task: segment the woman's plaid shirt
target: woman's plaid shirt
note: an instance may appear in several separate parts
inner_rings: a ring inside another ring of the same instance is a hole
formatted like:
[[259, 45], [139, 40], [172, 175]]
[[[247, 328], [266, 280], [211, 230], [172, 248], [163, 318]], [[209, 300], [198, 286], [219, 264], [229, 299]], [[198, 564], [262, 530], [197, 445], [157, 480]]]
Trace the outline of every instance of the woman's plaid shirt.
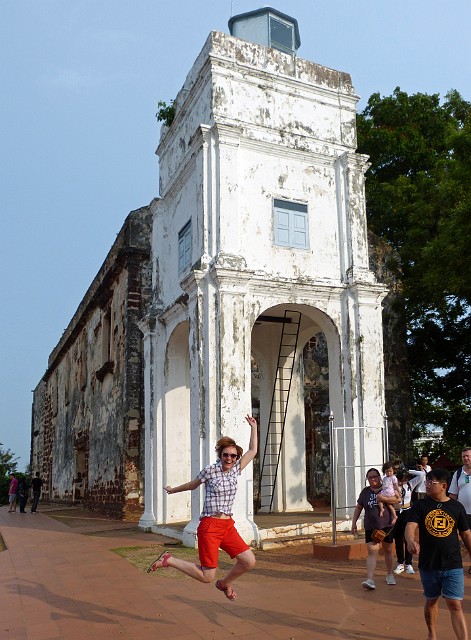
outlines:
[[222, 472], [222, 465], [220, 459], [216, 463], [207, 466], [199, 473], [197, 477], [201, 482], [205, 484], [205, 498], [202, 512], [200, 517], [209, 517], [214, 514], [219, 513], [224, 513], [228, 515], [232, 515], [232, 509], [237, 489], [238, 477], [241, 474], [240, 463], [239, 459], [229, 472]]

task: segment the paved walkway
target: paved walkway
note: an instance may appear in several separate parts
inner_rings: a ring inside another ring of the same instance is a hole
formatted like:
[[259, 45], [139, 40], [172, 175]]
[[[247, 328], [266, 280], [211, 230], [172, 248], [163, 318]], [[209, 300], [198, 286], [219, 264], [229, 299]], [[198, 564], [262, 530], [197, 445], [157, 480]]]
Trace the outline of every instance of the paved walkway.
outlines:
[[[9, 514], [6, 507], [0, 507], [0, 532], [8, 549], [0, 554], [0, 640], [158, 640], [223, 640], [307, 639], [328, 640], [339, 638], [369, 640], [419, 640], [426, 636], [422, 613], [423, 600], [418, 576], [398, 576], [398, 586], [388, 587], [384, 581], [384, 563], [380, 559], [376, 592], [366, 592], [359, 586], [364, 574], [364, 562], [357, 561], [332, 564], [313, 560], [310, 546], [259, 553], [257, 568], [238, 582], [238, 599], [231, 603], [211, 585], [204, 585], [182, 576], [148, 575], [109, 550], [114, 547], [140, 545], [163, 545], [166, 538], [136, 531], [134, 525], [106, 520], [81, 518], [59, 521], [47, 515], [46, 508], [36, 514]], [[447, 610], [442, 603], [439, 618], [439, 639], [453, 639]], [[471, 617], [470, 596], [471, 577], [466, 575], [467, 600], [464, 605], [468, 621]]]

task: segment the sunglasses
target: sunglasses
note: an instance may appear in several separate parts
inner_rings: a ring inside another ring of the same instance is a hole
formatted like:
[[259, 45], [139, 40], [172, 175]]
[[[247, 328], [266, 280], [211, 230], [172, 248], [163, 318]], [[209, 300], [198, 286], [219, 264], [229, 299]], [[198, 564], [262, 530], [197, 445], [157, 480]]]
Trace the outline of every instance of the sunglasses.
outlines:
[[230, 453], [223, 453], [222, 456], [225, 457], [230, 457], [232, 459], [236, 459], [238, 454]]

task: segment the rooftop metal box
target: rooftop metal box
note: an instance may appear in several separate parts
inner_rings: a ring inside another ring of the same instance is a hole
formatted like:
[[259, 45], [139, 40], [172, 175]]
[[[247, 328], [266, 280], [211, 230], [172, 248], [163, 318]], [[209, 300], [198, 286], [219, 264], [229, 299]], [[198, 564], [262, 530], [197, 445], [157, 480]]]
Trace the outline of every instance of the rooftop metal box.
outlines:
[[257, 10], [244, 13], [231, 17], [228, 23], [230, 34], [236, 37], [259, 44], [274, 48], [289, 54], [294, 55], [301, 44], [297, 20], [277, 10], [270, 7], [264, 7]]

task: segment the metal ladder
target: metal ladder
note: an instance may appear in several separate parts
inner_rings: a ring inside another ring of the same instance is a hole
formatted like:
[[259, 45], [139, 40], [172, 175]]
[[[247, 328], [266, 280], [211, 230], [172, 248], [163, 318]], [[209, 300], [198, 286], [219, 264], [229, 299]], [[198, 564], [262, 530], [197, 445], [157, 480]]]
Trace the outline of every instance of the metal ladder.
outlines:
[[278, 321], [283, 324], [280, 341], [276, 373], [273, 390], [270, 413], [260, 474], [260, 510], [271, 512], [283, 440], [287, 410], [295, 360], [301, 317], [301, 312], [285, 310], [284, 317], [280, 317]]

